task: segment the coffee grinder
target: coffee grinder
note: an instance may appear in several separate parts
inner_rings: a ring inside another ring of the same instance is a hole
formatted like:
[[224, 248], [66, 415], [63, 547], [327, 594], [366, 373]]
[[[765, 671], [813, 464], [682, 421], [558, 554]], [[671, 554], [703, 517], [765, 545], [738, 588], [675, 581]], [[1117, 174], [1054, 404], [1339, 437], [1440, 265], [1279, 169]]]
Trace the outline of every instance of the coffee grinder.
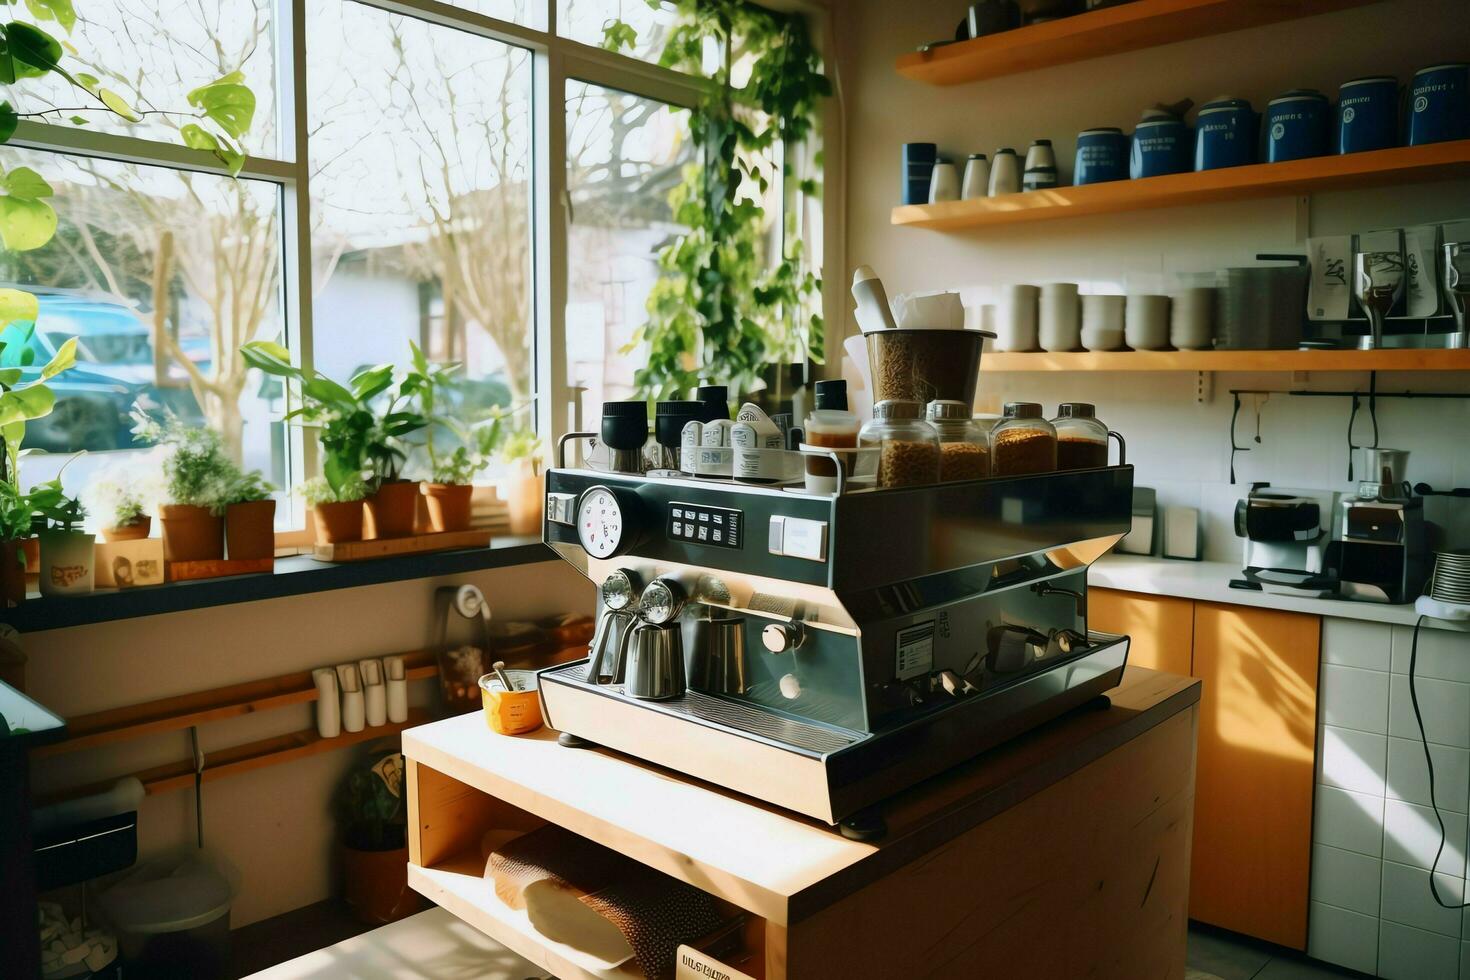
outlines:
[[1414, 496], [1404, 477], [1409, 451], [1371, 448], [1364, 450], [1369, 478], [1360, 483], [1356, 494], [1346, 497], [1341, 504], [1336, 539], [1329, 546], [1327, 562], [1336, 569], [1343, 598], [1398, 604], [1412, 601], [1421, 593], [1428, 574], [1428, 548], [1422, 498]]

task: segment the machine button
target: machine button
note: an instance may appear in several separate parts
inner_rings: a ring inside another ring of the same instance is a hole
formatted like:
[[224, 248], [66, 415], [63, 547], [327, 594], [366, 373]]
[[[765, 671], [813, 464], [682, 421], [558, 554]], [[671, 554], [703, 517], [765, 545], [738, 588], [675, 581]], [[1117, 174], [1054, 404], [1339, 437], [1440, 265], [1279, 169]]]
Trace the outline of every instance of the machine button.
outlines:
[[681, 536], [683, 533], [683, 524], [676, 520], [672, 525], [672, 533], [676, 536]]
[[826, 557], [828, 523], [802, 518], [775, 516], [770, 519], [768, 535], [768, 551], [774, 555], [793, 557], [825, 563]]
[[770, 652], [777, 654], [793, 650], [800, 645], [804, 637], [803, 631], [799, 623], [771, 623], [764, 627], [761, 634], [763, 646]]
[[723, 537], [721, 529], [717, 528], [712, 530], [711, 540], [716, 543], [720, 543]]
[[707, 540], [708, 536], [708, 528], [704, 526], [700, 526], [697, 531], [698, 539], [702, 541]]
[[572, 493], [552, 492], [547, 494], [546, 514], [550, 522], [568, 525], [575, 525], [577, 495]]

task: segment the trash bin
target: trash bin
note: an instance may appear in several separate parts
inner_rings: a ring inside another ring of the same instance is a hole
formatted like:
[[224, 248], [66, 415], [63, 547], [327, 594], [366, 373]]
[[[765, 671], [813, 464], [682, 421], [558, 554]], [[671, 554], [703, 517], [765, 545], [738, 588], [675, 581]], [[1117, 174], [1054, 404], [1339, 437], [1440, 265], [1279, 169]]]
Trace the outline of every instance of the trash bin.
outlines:
[[187, 977], [191, 980], [210, 980], [229, 977], [229, 913], [235, 891], [220, 867], [201, 852], [149, 862], [111, 888], [99, 902], [116, 931], [124, 970], [140, 976]]

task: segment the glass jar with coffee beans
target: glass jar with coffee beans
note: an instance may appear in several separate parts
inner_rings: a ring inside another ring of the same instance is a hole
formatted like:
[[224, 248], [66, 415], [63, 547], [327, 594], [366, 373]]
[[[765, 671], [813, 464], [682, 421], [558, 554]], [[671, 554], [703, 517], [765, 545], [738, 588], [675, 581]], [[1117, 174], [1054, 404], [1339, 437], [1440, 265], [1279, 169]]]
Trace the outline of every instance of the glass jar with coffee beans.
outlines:
[[980, 479], [989, 476], [989, 455], [988, 432], [972, 415], [969, 404], [958, 400], [934, 400], [927, 405], [926, 414], [928, 422], [937, 431], [940, 441], [940, 482], [946, 482]]
[[1010, 476], [1051, 472], [1057, 470], [1057, 433], [1052, 424], [1044, 419], [1041, 404], [1027, 402], [1005, 403], [1002, 419], [990, 433], [991, 472], [995, 476]]
[[1057, 417], [1052, 420], [1057, 440], [1057, 470], [1070, 470], [1103, 467], [1108, 464], [1109, 428], [1096, 418], [1094, 405], [1087, 403], [1063, 403], [1058, 406]]
[[887, 488], [924, 485], [938, 482], [940, 477], [940, 441], [936, 430], [922, 419], [923, 406], [919, 401], [895, 400], [880, 401], [874, 407], [874, 418], [863, 426], [858, 437], [859, 448], [879, 450], [877, 484], [879, 488]]

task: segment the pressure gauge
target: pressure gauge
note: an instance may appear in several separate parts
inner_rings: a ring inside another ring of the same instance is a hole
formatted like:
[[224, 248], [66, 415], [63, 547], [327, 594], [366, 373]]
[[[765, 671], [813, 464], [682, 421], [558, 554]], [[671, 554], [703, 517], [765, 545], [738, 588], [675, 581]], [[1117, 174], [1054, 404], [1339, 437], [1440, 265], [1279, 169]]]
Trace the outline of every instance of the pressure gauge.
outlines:
[[612, 490], [604, 486], [594, 486], [585, 491], [580, 498], [577, 506], [576, 525], [579, 541], [587, 553], [594, 558], [605, 559], [619, 553], [629, 536], [629, 517], [622, 503]]

